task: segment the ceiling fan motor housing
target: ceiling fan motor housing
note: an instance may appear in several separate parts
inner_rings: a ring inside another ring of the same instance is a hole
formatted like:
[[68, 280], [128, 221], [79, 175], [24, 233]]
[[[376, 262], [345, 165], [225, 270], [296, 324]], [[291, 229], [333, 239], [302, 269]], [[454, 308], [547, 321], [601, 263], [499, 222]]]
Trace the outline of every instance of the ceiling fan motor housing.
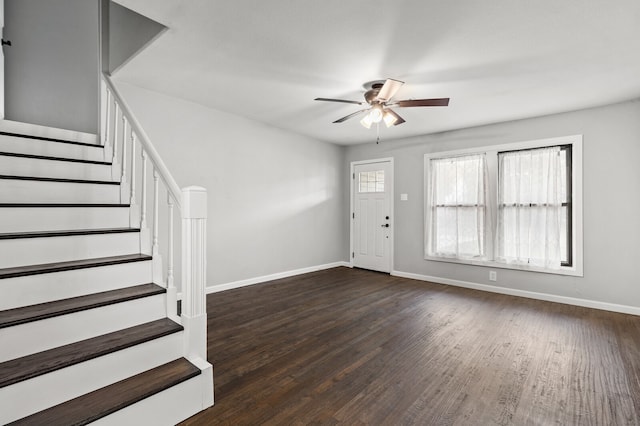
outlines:
[[374, 84], [373, 84], [371, 89], [367, 90], [364, 95], [364, 97], [367, 103], [370, 104], [376, 99], [383, 85], [382, 83], [376, 83]]

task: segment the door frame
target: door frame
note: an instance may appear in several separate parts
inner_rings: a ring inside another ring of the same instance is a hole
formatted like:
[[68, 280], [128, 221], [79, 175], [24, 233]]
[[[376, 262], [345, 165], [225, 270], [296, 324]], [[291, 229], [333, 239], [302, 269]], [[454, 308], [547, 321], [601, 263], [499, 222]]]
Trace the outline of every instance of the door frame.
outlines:
[[390, 274], [394, 271], [394, 246], [395, 224], [394, 191], [395, 182], [394, 161], [393, 157], [379, 158], [366, 160], [352, 161], [350, 164], [350, 209], [349, 213], [350, 233], [349, 260], [349, 267], [354, 268], [354, 212], [354, 201], [356, 193], [355, 180], [355, 165], [362, 165], [388, 162], [392, 179], [392, 184], [389, 188], [389, 206], [391, 218], [391, 225], [389, 235]]

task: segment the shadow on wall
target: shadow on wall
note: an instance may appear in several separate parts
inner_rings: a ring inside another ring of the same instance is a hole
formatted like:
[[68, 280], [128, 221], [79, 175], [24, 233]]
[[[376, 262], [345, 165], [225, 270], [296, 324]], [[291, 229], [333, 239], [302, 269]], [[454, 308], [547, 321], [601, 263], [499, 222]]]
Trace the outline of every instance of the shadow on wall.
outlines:
[[102, 26], [103, 71], [114, 74], [167, 30], [166, 26], [109, 0], [101, 0]]

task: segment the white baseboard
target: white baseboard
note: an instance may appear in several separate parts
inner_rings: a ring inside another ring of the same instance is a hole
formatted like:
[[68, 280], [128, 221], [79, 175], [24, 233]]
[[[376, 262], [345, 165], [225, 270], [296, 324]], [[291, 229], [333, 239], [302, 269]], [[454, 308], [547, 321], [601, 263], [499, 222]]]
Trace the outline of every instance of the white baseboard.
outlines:
[[208, 286], [205, 290], [207, 294], [233, 289], [269, 281], [317, 271], [343, 266], [349, 267], [349, 262], [340, 261], [331, 263], [303, 268], [257, 277], [212, 286]]
[[[243, 287], [260, 283], [307, 273], [344, 266], [345, 267], [351, 267], [351, 263], [344, 261], [336, 262], [293, 270], [242, 280], [205, 287], [206, 294], [209, 294], [232, 289]], [[182, 291], [176, 295], [178, 300], [182, 300]]]
[[630, 306], [564, 296], [508, 288], [457, 280], [398, 271], [392, 271], [390, 275], [424, 281], [490, 292], [547, 301], [591, 308], [640, 316], [640, 307]]

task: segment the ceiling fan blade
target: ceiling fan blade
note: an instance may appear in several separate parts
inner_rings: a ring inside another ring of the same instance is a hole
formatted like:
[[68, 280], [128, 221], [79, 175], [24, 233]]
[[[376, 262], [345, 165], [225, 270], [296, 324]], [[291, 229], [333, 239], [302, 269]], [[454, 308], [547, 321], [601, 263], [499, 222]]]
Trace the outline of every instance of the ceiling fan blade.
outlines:
[[341, 123], [351, 118], [352, 118], [361, 113], [369, 110], [371, 108], [368, 108], [361, 110], [348, 115], [338, 119], [333, 122], [334, 123]]
[[432, 99], [425, 99], [409, 100], [405, 100], [397, 101], [393, 106], [404, 107], [416, 107], [439, 106], [448, 106], [449, 102], [449, 98], [436, 98]]
[[383, 102], [388, 102], [397, 92], [404, 83], [404, 82], [397, 80], [391, 79], [387, 79], [376, 97], [378, 101]]
[[361, 105], [365, 103], [363, 102], [348, 100], [339, 99], [323, 98], [316, 98], [313, 100], [319, 101], [336, 102], [354, 104]]
[[389, 108], [386, 108], [385, 111], [392, 115], [396, 120], [393, 124], [395, 126], [399, 125], [405, 122], [405, 120], [394, 111]]

